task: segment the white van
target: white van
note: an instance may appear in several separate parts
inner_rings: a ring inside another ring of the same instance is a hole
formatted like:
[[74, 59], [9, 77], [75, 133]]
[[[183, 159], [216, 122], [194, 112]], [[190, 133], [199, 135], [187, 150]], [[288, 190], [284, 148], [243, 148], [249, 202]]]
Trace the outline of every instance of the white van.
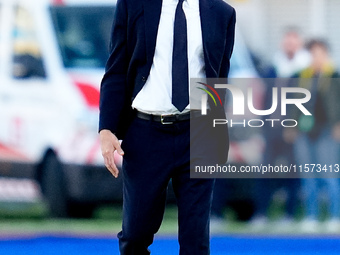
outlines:
[[46, 199], [52, 216], [90, 216], [96, 204], [120, 198], [121, 192], [115, 192], [122, 185], [116, 185], [112, 177], [103, 165], [97, 131], [99, 95], [99, 86], [108, 54], [110, 30], [114, 12], [114, 1], [97, 1], [0, 0], [0, 177], [27, 178], [37, 180]]

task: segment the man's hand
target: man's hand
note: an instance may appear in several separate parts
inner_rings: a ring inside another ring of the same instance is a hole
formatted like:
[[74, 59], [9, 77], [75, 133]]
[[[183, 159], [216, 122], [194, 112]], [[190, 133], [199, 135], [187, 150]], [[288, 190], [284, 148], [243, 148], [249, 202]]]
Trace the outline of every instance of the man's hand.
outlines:
[[120, 143], [117, 138], [111, 131], [107, 130], [101, 130], [99, 134], [100, 136], [101, 149], [105, 164], [105, 165], [115, 178], [117, 178], [119, 173], [119, 171], [115, 163], [114, 162], [114, 151], [116, 150], [119, 155], [123, 156], [124, 154], [123, 150], [121, 148]]

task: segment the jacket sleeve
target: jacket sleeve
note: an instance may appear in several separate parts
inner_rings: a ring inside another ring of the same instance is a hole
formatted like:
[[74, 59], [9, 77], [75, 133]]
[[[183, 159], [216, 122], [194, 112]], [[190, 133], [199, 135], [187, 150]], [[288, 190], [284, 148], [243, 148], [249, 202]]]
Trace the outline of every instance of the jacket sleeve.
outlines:
[[226, 39], [226, 43], [220, 71], [219, 77], [222, 78], [227, 78], [228, 76], [229, 71], [230, 67], [230, 59], [233, 51], [235, 35], [236, 14], [235, 9], [234, 8], [233, 12], [228, 25]]
[[115, 15], [111, 32], [110, 53], [109, 58], [106, 64], [105, 73], [101, 82], [100, 95], [100, 102], [99, 127], [99, 131], [103, 129], [108, 129], [114, 133], [117, 131], [118, 121], [122, 112], [124, 103], [127, 84], [128, 55], [127, 52], [127, 21], [128, 17], [126, 0], [117, 0]]

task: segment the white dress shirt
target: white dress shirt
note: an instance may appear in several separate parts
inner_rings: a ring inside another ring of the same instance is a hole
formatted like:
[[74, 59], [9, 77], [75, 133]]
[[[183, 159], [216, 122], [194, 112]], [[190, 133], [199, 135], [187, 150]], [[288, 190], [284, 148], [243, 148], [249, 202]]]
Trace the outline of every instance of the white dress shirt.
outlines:
[[[172, 105], [172, 64], [173, 38], [175, 11], [179, 0], [163, 0], [154, 56], [152, 65], [149, 76], [145, 84], [132, 103], [132, 107], [140, 111], [151, 114], [176, 114], [180, 112]], [[188, 56], [189, 78], [206, 78], [205, 69], [201, 25], [199, 6], [199, 0], [184, 0], [183, 5], [183, 9], [186, 16], [187, 24]], [[188, 105], [184, 111], [189, 111], [191, 105]]]

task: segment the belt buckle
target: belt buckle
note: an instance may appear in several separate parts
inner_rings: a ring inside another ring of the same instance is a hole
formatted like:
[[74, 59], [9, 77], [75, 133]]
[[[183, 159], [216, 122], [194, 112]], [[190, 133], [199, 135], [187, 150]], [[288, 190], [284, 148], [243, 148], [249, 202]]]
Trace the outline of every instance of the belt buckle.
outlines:
[[164, 121], [164, 117], [169, 116], [171, 115], [163, 115], [162, 113], [161, 118], [161, 124], [165, 125], [172, 124], [174, 123], [172, 122], [166, 122]]

